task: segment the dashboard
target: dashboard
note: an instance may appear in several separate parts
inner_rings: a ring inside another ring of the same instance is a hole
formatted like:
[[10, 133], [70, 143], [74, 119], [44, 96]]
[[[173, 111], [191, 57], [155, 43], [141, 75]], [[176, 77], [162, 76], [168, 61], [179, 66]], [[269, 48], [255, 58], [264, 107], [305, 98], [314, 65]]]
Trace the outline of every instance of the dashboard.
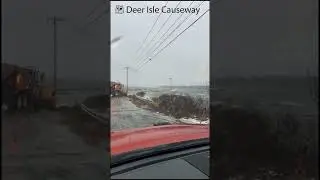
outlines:
[[209, 144], [208, 146], [200, 147], [179, 151], [148, 157], [127, 163], [111, 167], [111, 179], [209, 179], [209, 172], [210, 168], [209, 157], [210, 152], [209, 149]]

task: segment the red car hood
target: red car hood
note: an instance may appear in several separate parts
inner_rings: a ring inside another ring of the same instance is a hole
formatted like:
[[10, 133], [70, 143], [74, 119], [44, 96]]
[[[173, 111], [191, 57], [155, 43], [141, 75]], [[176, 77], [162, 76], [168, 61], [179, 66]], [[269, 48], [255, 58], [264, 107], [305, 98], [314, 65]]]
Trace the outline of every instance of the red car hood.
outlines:
[[111, 132], [111, 154], [115, 155], [141, 149], [155, 147], [161, 145], [168, 144], [185, 141], [200, 139], [209, 137], [209, 125], [164, 125], [162, 126], [155, 126], [143, 128], [129, 129]]

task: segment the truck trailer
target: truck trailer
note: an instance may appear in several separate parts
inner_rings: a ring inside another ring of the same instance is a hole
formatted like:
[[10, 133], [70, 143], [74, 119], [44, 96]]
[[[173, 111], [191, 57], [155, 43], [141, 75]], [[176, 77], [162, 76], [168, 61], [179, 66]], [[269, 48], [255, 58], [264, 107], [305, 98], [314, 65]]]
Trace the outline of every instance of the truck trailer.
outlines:
[[2, 63], [2, 106], [6, 106], [7, 110], [21, 110], [26, 108], [30, 108], [34, 109], [41, 106], [46, 105], [50, 106], [54, 105], [55, 99], [54, 89], [44, 85], [44, 73], [41, 73], [38, 68], [34, 67], [22, 67], [15, 65], [6, 63]]
[[118, 82], [111, 82], [111, 97], [116, 97], [125, 96], [127, 95], [124, 89], [124, 85]]

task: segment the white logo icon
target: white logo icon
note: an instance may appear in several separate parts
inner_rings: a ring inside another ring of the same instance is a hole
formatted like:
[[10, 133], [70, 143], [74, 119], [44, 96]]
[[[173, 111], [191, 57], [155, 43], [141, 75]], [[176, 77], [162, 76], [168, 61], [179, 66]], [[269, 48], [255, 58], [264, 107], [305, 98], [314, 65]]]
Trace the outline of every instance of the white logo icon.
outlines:
[[116, 5], [115, 12], [117, 14], [123, 14], [124, 12], [124, 7], [121, 5]]

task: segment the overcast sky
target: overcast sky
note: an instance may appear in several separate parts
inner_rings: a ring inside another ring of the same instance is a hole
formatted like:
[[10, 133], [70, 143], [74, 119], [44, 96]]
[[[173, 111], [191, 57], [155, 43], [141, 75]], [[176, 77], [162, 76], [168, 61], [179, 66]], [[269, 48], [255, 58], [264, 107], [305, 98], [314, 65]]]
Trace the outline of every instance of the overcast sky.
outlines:
[[[103, 4], [101, 0], [2, 0], [2, 61], [23, 65], [33, 66], [37, 66], [43, 71], [52, 74], [53, 70], [53, 25], [47, 22], [47, 18], [54, 15], [66, 18], [66, 21], [58, 23], [58, 77], [76, 78], [81, 79], [85, 78], [90, 79], [109, 79], [105, 77], [109, 73], [108, 60], [108, 39], [109, 33], [108, 22], [108, 18], [105, 14], [101, 19], [84, 30], [80, 30], [82, 26], [99, 15], [107, 8], [108, 4]], [[89, 13], [98, 3], [100, 5], [92, 15], [91, 17], [86, 17]]]
[[239, 75], [243, 76], [276, 74], [293, 75], [305, 75], [306, 68], [311, 68], [313, 71], [318, 70], [318, 58], [313, 58], [314, 51], [316, 50], [318, 55], [318, 48], [313, 48], [314, 39], [312, 35], [316, 32], [316, 42], [318, 45], [318, 0], [312, 0], [223, 0], [211, 7], [211, 24], [212, 22], [211, 47], [212, 51], [211, 58], [212, 72], [219, 76]]
[[[121, 36], [124, 38], [111, 49], [111, 62], [112, 70], [111, 76], [113, 80], [118, 80], [125, 83], [126, 78], [125, 71], [122, 69], [126, 66], [133, 67], [132, 71], [129, 70], [129, 84], [143, 86], [166, 85], [169, 83], [169, 77], [172, 77], [173, 84], [178, 85], [202, 84], [209, 81], [209, 30], [210, 26], [209, 22], [210, 16], [209, 12], [205, 15], [177, 39], [150, 62], [146, 64], [139, 70], [139, 65], [146, 61], [145, 58], [152, 57], [152, 53], [148, 55], [140, 55], [150, 50], [154, 44], [164, 41], [161, 47], [165, 46], [209, 8], [209, 1], [201, 2], [202, 1], [195, 2], [190, 5], [191, 1], [183, 1], [177, 6], [183, 8], [192, 7], [199, 7], [199, 11], [194, 13], [161, 13], [162, 9], [175, 8], [180, 1], [172, 1], [168, 2], [164, 1], [133, 2], [113, 1], [111, 4], [111, 37], [116, 37]], [[190, 17], [166, 39], [159, 39], [179, 17], [181, 17], [177, 22], [164, 37], [166, 37], [188, 16]], [[137, 52], [158, 17], [158, 20], [145, 43], [146, 47]], [[125, 12], [124, 14], [115, 14], [116, 5], [123, 5]], [[147, 13], [147, 7], [159, 8], [159, 13]], [[142, 13], [136, 13], [128, 12], [133, 8], [144, 8]], [[158, 31], [163, 24], [163, 28]], [[164, 24], [169, 17], [171, 18]], [[156, 52], [161, 49], [160, 47]]]
[[[130, 72], [130, 84], [145, 85], [167, 84], [171, 75], [174, 84], [192, 84], [207, 80], [208, 76], [207, 68], [208, 60], [209, 37], [211, 40], [211, 71], [217, 76], [223, 76], [234, 75], [238, 76], [276, 74], [303, 75], [307, 67], [316, 70], [318, 66], [318, 59], [312, 58], [313, 52], [313, 32], [317, 32], [315, 40], [318, 45], [318, 28], [317, 24], [318, 0], [222, 0], [210, 8], [212, 32], [209, 36], [209, 15], [206, 15], [149, 63], [139, 72]], [[78, 28], [97, 16], [105, 10], [106, 6], [101, 3], [99, 7], [91, 17], [85, 17], [101, 0], [2, 0], [2, 61], [23, 65], [30, 65], [37, 66], [48, 74], [52, 73], [52, 31], [52, 27], [45, 18], [54, 15], [65, 17], [67, 21], [58, 24], [58, 77], [66, 77], [96, 79], [108, 79], [108, 42], [109, 36], [114, 37], [122, 35], [123, 39], [111, 50], [112, 56], [112, 77], [116, 80], [125, 81], [125, 72], [123, 66], [135, 67], [136, 51], [155, 20], [157, 14], [121, 15], [114, 14], [114, 7], [111, 8], [112, 27], [110, 32], [108, 26], [108, 15], [104, 16], [84, 30]], [[196, 18], [192, 17], [176, 31], [179, 32]], [[149, 5], [161, 6], [166, 2], [148, 2]], [[168, 14], [160, 16], [159, 24], [164, 21]], [[174, 7], [177, 2], [169, 2], [168, 6]], [[209, 5], [203, 4], [201, 11], [205, 10]], [[135, 2], [134, 6], [140, 6], [141, 2]], [[122, 2], [112, 2], [113, 6]], [[186, 6], [188, 2], [183, 2], [182, 6]], [[177, 17], [173, 14], [172, 19]]]

